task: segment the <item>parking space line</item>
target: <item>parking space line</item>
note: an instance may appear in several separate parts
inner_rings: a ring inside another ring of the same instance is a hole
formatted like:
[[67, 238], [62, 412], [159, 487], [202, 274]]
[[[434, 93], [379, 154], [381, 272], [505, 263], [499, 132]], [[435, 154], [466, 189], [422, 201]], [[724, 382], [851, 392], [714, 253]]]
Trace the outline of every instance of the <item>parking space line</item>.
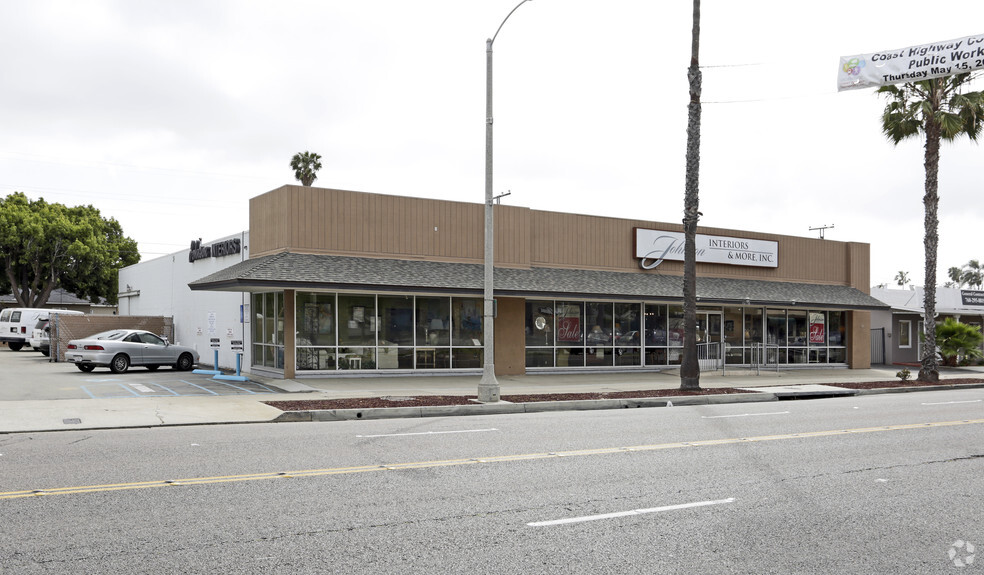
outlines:
[[217, 381], [217, 383], [236, 389], [240, 390], [249, 394], [257, 394], [263, 392], [258, 392], [247, 389], [221, 381]]
[[186, 380], [179, 380], [183, 383], [185, 383], [192, 386], [200, 389], [212, 395], [219, 395], [218, 393], [193, 383]]
[[[143, 393], [140, 397], [165, 397], [180, 396], [180, 394], [158, 383], [149, 383], [145, 385], [139, 383], [130, 385], [139, 390], [141, 386], [149, 390]], [[157, 388], [171, 394], [170, 396], [158, 393], [154, 393], [155, 390], [151, 388]]]
[[261, 387], [267, 390], [267, 392], [272, 393], [279, 393], [273, 389], [262, 384], [257, 382], [249, 382], [255, 385]]
[[194, 397], [205, 396], [208, 394], [200, 393], [181, 393], [174, 390], [162, 384], [153, 384], [171, 393], [175, 396], [184, 397]]

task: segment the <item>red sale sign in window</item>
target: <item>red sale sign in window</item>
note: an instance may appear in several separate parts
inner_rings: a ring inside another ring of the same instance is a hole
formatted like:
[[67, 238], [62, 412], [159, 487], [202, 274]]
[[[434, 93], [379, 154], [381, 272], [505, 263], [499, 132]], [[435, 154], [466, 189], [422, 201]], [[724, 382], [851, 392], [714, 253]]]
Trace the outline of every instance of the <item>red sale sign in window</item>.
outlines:
[[558, 330], [557, 339], [561, 342], [580, 342], [580, 317], [562, 317], [557, 319]]
[[824, 314], [820, 313], [810, 313], [810, 321], [809, 342], [812, 344], [821, 344], [825, 343], [825, 331]]

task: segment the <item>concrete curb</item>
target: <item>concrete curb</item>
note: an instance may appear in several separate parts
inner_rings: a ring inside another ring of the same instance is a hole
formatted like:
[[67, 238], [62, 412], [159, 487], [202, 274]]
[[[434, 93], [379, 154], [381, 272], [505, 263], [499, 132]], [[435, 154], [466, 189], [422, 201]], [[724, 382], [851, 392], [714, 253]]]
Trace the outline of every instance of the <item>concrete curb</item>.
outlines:
[[857, 395], [868, 395], [890, 393], [900, 393], [962, 389], [977, 389], [984, 388], [984, 384], [939, 384], [941, 385], [885, 388], [863, 389], [852, 390]]
[[286, 411], [271, 421], [276, 423], [295, 422], [318, 422], [404, 418], [445, 417], [472, 415], [490, 415], [571, 411], [665, 407], [671, 402], [675, 406], [684, 406], [778, 401], [778, 397], [771, 393], [743, 393], [739, 394], [721, 394], [697, 396], [676, 396], [651, 398], [551, 401], [520, 403], [507, 403], [441, 406], [396, 407], [353, 409]]
[[270, 421], [275, 423], [296, 422], [320, 422], [406, 418], [445, 417], [472, 415], [489, 415], [638, 408], [666, 407], [671, 401], [673, 406], [685, 406], [768, 402], [801, 399], [819, 399], [823, 398], [960, 389], [973, 389], [984, 388], [984, 384], [940, 384], [942, 385], [865, 389], [839, 388], [835, 390], [807, 391], [755, 392], [732, 394], [718, 394], [694, 396], [671, 396], [652, 398], [553, 401], [518, 403], [507, 403], [441, 406], [397, 407], [354, 409], [287, 411]]

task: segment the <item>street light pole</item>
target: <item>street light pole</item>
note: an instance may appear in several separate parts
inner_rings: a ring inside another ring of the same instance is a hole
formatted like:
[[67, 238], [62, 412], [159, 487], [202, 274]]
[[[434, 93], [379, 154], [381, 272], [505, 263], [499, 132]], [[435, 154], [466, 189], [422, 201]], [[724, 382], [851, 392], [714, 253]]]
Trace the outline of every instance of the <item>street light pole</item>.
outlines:
[[478, 386], [477, 401], [485, 403], [498, 402], [500, 398], [500, 387], [495, 375], [494, 364], [494, 317], [493, 280], [494, 256], [493, 183], [493, 108], [492, 104], [493, 84], [492, 78], [493, 62], [492, 46], [501, 28], [517, 8], [530, 0], [522, 0], [507, 15], [491, 38], [486, 42], [487, 64], [486, 114], [486, 140], [484, 233], [484, 283], [483, 338], [484, 349], [483, 376]]

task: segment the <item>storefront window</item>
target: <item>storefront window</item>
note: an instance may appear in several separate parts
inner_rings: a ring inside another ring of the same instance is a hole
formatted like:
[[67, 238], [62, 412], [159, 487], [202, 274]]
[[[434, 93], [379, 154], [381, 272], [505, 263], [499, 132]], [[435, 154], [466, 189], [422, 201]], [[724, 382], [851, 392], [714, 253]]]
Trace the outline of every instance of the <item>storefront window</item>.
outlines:
[[380, 322], [379, 341], [379, 346], [412, 346], [414, 334], [413, 328], [414, 300], [413, 296], [393, 296], [385, 297], [381, 296], [378, 300]]
[[375, 339], [378, 322], [378, 318], [376, 314], [375, 297], [371, 295], [361, 295], [339, 294], [338, 299], [338, 318], [339, 336], [338, 341], [339, 345], [354, 345], [358, 346], [375, 345]]
[[335, 346], [335, 295], [330, 293], [321, 293], [299, 292], [296, 297], [295, 302], [297, 341], [297, 346]]
[[483, 300], [475, 298], [452, 298], [452, 345], [456, 347], [481, 347], [484, 341], [483, 334], [482, 316]]
[[284, 338], [284, 309], [283, 305], [284, 297], [282, 292], [254, 293], [251, 298], [252, 318], [252, 361], [254, 365], [283, 370], [284, 352], [283, 342]]
[[[477, 369], [483, 366], [482, 300], [477, 298], [437, 297], [417, 297], [410, 295], [339, 294], [309, 292], [298, 292], [295, 299], [296, 317], [296, 368], [300, 371], [449, 369]], [[263, 341], [269, 330], [268, 324], [259, 320], [253, 328], [255, 341]], [[261, 345], [255, 355], [260, 362], [266, 357], [275, 362], [275, 355], [264, 355]], [[257, 294], [258, 309], [265, 309], [263, 297]]]
[[725, 307], [724, 312], [723, 339], [725, 346], [725, 361], [729, 364], [739, 364], [743, 362], [743, 312], [742, 308], [736, 307]]
[[640, 304], [634, 303], [614, 303], [614, 315], [615, 325], [613, 334], [615, 347], [615, 365], [624, 366], [641, 365], [641, 321]]
[[661, 304], [645, 304], [645, 346], [667, 346], [667, 313], [666, 306]]
[[298, 292], [295, 297], [296, 370], [311, 370], [334, 369], [336, 365], [335, 347], [336, 337], [335, 293]]
[[584, 331], [583, 302], [559, 301], [556, 305], [555, 309], [556, 321], [556, 342], [557, 346], [581, 346], [584, 342]]
[[846, 331], [846, 312], [829, 312], [828, 316], [829, 318], [828, 326], [829, 338], [829, 345], [834, 346], [841, 346], [845, 345], [846, 339], [845, 335]]
[[684, 336], [684, 311], [682, 306], [674, 306], [670, 305], [668, 309], [668, 345], [671, 347], [682, 347]]
[[768, 309], [767, 314], [767, 319], [766, 323], [767, 337], [766, 343], [770, 345], [787, 346], [786, 330], [787, 326], [785, 310]]
[[450, 298], [418, 297], [416, 301], [416, 342], [418, 346], [446, 346], [450, 344]]
[[536, 346], [550, 346], [554, 345], [555, 322], [554, 317], [553, 302], [540, 300], [527, 300], [525, 308], [525, 338], [527, 347]]
[[787, 313], [788, 327], [787, 331], [788, 345], [798, 347], [805, 347], [808, 342], [808, 334], [807, 312], [802, 310], [789, 310]]

